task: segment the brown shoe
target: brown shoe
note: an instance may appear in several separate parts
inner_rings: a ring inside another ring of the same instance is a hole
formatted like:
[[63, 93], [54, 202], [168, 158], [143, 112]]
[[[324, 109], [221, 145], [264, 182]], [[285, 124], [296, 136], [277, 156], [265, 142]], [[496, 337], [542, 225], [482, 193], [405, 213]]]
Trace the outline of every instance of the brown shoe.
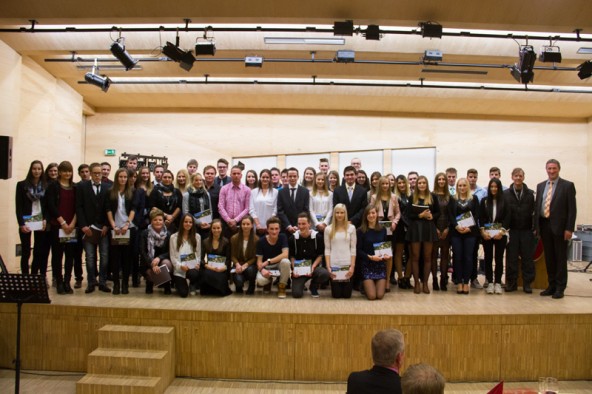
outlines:
[[427, 283], [424, 283], [423, 286], [423, 293], [428, 294], [430, 294], [430, 291]]
[[421, 287], [419, 281], [417, 281], [414, 286], [414, 293], [416, 294], [420, 294], [421, 292]]
[[281, 283], [278, 286], [278, 298], [283, 299], [287, 298], [286, 297], [286, 285]]

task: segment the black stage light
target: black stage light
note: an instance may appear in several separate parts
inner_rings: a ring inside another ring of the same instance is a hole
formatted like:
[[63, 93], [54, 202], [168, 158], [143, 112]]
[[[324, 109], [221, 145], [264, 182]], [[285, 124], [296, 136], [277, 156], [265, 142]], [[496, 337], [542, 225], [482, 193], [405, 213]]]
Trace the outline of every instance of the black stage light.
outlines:
[[560, 48], [557, 46], [543, 46], [541, 49], [540, 58], [539, 58], [541, 62], [561, 63], [562, 59], [562, 54], [561, 56]]
[[519, 55], [519, 63], [518, 63], [511, 67], [510, 71], [512, 76], [518, 81], [526, 85], [534, 80], [534, 75], [533, 69], [536, 59], [536, 54], [532, 46], [528, 45], [523, 45], [525, 46], [520, 46]]
[[216, 52], [216, 47], [214, 42], [212, 41], [209, 41], [205, 42], [196, 42], [195, 48], [195, 52], [196, 56], [203, 55], [207, 55], [214, 56]]
[[428, 21], [429, 22], [420, 22], [419, 25], [421, 27], [422, 37], [437, 38], [441, 38], [442, 36], [442, 25], [441, 25], [437, 23]]
[[366, 30], [365, 32], [365, 36], [367, 40], [380, 40], [380, 27], [377, 25], [368, 25]]
[[339, 36], [353, 36], [354, 25], [353, 24], [353, 20], [347, 20], [342, 22], [336, 21], [334, 23], [333, 29], [334, 31], [334, 35]]
[[355, 52], [352, 50], [338, 50], [337, 52], [334, 60], [338, 63], [353, 63], [355, 60]]
[[138, 60], [133, 59], [130, 54], [126, 51], [125, 46], [123, 42], [118, 40], [112, 44], [110, 49], [112, 53], [121, 63], [125, 67], [126, 71], [133, 69], [136, 64], [137, 64]]
[[96, 74], [96, 69], [97, 68], [93, 67], [92, 72], [89, 72], [85, 74], [85, 79], [88, 83], [98, 87], [104, 92], [107, 92], [111, 84], [111, 79], [106, 76], [101, 76]]
[[181, 49], [169, 42], [168, 41], [162, 50], [163, 54], [172, 60], [179, 63], [181, 68], [185, 69], [186, 71], [190, 71], [195, 61], [195, 57], [189, 52], [181, 50]]
[[578, 73], [578, 77], [582, 80], [588, 78], [592, 75], [592, 60], [588, 60], [577, 67]]

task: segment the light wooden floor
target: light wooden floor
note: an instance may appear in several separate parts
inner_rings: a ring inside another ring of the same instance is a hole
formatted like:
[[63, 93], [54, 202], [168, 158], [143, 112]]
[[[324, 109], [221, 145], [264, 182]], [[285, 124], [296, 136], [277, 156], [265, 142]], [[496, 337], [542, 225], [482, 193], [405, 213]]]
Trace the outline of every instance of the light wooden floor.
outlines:
[[[313, 300], [307, 291], [303, 299], [292, 299], [288, 290], [288, 298], [283, 300], [278, 299], [275, 291], [265, 296], [259, 288], [254, 296], [239, 295], [233, 294], [225, 298], [193, 296], [183, 299], [175, 295], [165, 296], [161, 290], [157, 290], [151, 295], [145, 295], [143, 281], [140, 288], [130, 288], [130, 294], [117, 296], [97, 291], [91, 294], [83, 294], [86, 283], [72, 295], [58, 295], [54, 289], [49, 289], [50, 297], [53, 305], [62, 305], [116, 308], [168, 309], [237, 312], [268, 312], [303, 314], [346, 314], [357, 313], [383, 315], [455, 315], [492, 314], [496, 315], [515, 314], [550, 314], [554, 313], [579, 314], [592, 314], [592, 285], [590, 273], [570, 273], [568, 286], [563, 299], [559, 300], [539, 296], [540, 290], [534, 290], [533, 294], [527, 295], [520, 290], [502, 295], [488, 295], [482, 290], [471, 289], [470, 295], [457, 295], [452, 286], [447, 292], [433, 292], [429, 295], [423, 294], [416, 295], [410, 290], [401, 290], [394, 286], [391, 293], [386, 294], [384, 300], [369, 302], [358, 292], [354, 292], [351, 300], [331, 299], [330, 290], [320, 290], [321, 297]], [[480, 275], [481, 284], [485, 279]]]
[[[203, 380], [176, 378], [165, 394], [193, 394], [212, 393], [229, 394], [272, 393], [294, 394], [304, 392], [308, 394], [331, 394], [344, 393], [346, 389], [345, 383], [339, 382], [308, 382], [304, 383], [284, 382], [278, 382]], [[31, 372], [35, 374], [21, 373], [20, 391], [24, 394], [28, 393], [41, 394], [72, 394], [76, 392], [75, 383], [84, 375], [46, 372]], [[482, 383], [447, 383], [445, 392], [456, 394], [485, 393], [494, 386], [496, 382], [484, 382]], [[569, 393], [582, 394], [592, 392], [592, 381], [563, 381], [559, 383], [560, 393], [565, 394]], [[536, 393], [538, 382], [514, 382], [504, 384], [505, 391], [509, 393]], [[0, 393], [14, 393], [14, 371], [0, 370]]]

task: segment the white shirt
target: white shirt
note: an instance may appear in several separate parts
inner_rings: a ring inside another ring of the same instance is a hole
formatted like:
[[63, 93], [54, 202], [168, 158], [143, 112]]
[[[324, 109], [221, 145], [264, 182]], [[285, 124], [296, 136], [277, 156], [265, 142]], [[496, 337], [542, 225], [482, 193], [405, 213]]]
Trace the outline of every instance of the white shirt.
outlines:
[[278, 190], [273, 188], [268, 188], [265, 196], [260, 188], [256, 188], [251, 191], [249, 214], [254, 218], [258, 219], [261, 226], [265, 227], [268, 219], [277, 214], [277, 204]]
[[[312, 221], [313, 227], [316, 227], [319, 223], [323, 223], [329, 225], [331, 222], [333, 207], [333, 193], [329, 191], [328, 196], [324, 196], [319, 193], [314, 197], [311, 193], [310, 200], [310, 213]], [[318, 220], [317, 216], [321, 216], [325, 218], [324, 220], [320, 221]]]
[[182, 270], [181, 255], [185, 255], [195, 253], [198, 263], [201, 263], [201, 238], [199, 234], [196, 234], [196, 238], [197, 246], [194, 252], [190, 243], [186, 241], [184, 241], [179, 249], [177, 249], [177, 241], [179, 233], [176, 233], [170, 236], [169, 247], [170, 259], [173, 265], [174, 269], [174, 275], [176, 276], [186, 278], [186, 272]]
[[347, 228], [347, 232], [341, 231], [337, 231], [333, 239], [330, 238], [331, 226], [327, 227], [324, 232], [325, 254], [326, 256], [330, 256], [330, 263], [337, 265], [347, 265], [351, 264], [351, 257], [356, 255], [356, 248], [357, 236], [355, 227], [353, 225], [349, 224]]

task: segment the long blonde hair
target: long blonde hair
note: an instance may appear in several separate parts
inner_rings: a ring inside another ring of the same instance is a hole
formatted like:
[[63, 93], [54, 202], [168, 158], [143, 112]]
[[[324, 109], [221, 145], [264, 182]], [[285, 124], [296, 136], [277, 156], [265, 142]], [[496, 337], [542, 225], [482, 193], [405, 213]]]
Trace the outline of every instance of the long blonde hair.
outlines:
[[[324, 173], [320, 172], [315, 175], [313, 183], [312, 196], [316, 196], [318, 194], [322, 196], [328, 196], [329, 194], [328, 185], [328, 181]], [[316, 183], [316, 181], [318, 177], [323, 177], [324, 183], [324, 187], [323, 189], [319, 189]]]
[[343, 226], [343, 229], [346, 233], [346, 239], [348, 235], [347, 233], [348, 223], [348, 216], [346, 207], [343, 203], [339, 203], [334, 207], [333, 212], [331, 223], [330, 239], [332, 240], [338, 230], [337, 228], [338, 224], [337, 222], [335, 213], [337, 209], [343, 209], [345, 214], [344, 219], [344, 223], [343, 225], [339, 224], [341, 226]]
[[[467, 179], [465, 178], [460, 178], [457, 180], [456, 187], [456, 193], [454, 197], [455, 198], [458, 200], [466, 199], [470, 199], [471, 195], [470, 186]], [[458, 186], [461, 181], [465, 182], [467, 184], [466, 195], [464, 198], [461, 196], [459, 191]]]
[[425, 196], [423, 196], [425, 206], [426, 205], [431, 205], [433, 201], [432, 200], [432, 196], [429, 187], [429, 182], [426, 176], [420, 175], [418, 178], [414, 188], [413, 195], [413, 204], [418, 204], [420, 196], [419, 195], [420, 193], [418, 188], [418, 184], [420, 180], [425, 180], [426, 184]]

